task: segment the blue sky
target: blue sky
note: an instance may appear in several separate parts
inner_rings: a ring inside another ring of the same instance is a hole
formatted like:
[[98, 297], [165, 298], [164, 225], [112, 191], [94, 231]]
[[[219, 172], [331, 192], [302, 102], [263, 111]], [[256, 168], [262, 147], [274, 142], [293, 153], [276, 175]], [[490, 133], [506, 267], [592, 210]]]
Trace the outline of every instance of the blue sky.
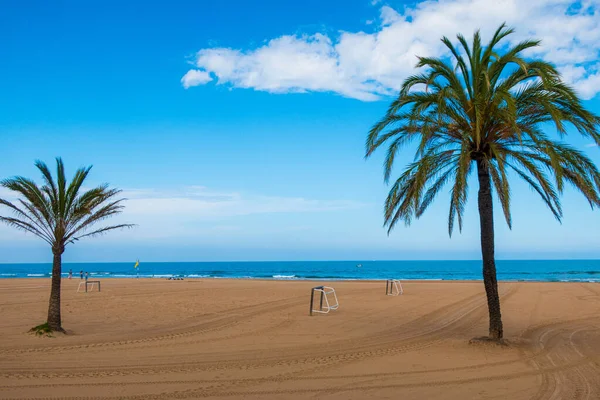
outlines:
[[[439, 37], [461, 32], [468, 36], [479, 26], [485, 35], [503, 20], [516, 27], [515, 40], [533, 35], [544, 41], [537, 55], [556, 63], [567, 81], [578, 90], [591, 110], [600, 114], [600, 6], [598, 2], [534, 1], [525, 6], [515, 1], [453, 0], [423, 3], [391, 1], [308, 1], [301, 2], [247, 1], [212, 2], [18, 1], [4, 3], [0, 19], [2, 61], [0, 67], [0, 136], [4, 150], [0, 163], [0, 176], [22, 175], [39, 178], [32, 164], [38, 158], [50, 163], [61, 155], [70, 171], [82, 165], [94, 164], [90, 185], [105, 182], [123, 189], [130, 201], [119, 220], [139, 224], [136, 228], [69, 246], [65, 261], [126, 261], [138, 258], [149, 261], [363, 259], [472, 259], [480, 257], [475, 192], [471, 192], [463, 233], [447, 238], [447, 197], [441, 196], [427, 214], [409, 228], [399, 227], [388, 237], [382, 225], [382, 208], [387, 189], [382, 179], [381, 153], [368, 161], [363, 160], [366, 131], [384, 112], [402, 79], [412, 72], [416, 55], [440, 55]], [[515, 181], [513, 185], [513, 231], [507, 230], [497, 211], [497, 254], [499, 258], [600, 258], [600, 211], [592, 212], [581, 196], [568, 189], [563, 196], [565, 220], [560, 226], [530, 190]], [[49, 249], [37, 239], [0, 226], [0, 262], [48, 262]], [[573, 134], [568, 140], [600, 163], [600, 149]], [[402, 160], [412, 161], [408, 151]]]

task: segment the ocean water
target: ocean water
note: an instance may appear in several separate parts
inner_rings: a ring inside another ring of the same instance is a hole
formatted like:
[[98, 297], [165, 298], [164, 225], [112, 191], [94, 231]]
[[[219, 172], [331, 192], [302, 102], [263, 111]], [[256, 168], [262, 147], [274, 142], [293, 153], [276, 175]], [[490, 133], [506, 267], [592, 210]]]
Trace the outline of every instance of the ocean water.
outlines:
[[[91, 278], [116, 278], [147, 277], [160, 278], [177, 277], [200, 278], [234, 278], [288, 280], [377, 280], [390, 278], [408, 280], [482, 280], [481, 261], [471, 260], [451, 261], [322, 261], [270, 262], [164, 262], [160, 263], [142, 262], [137, 272], [133, 267], [135, 263], [64, 263], [62, 275], [66, 277], [70, 268], [75, 278], [79, 278], [79, 271], [88, 271]], [[498, 279], [508, 281], [559, 281], [600, 282], [600, 260], [497, 260]], [[0, 264], [0, 278], [50, 278], [52, 265], [48, 264]]]

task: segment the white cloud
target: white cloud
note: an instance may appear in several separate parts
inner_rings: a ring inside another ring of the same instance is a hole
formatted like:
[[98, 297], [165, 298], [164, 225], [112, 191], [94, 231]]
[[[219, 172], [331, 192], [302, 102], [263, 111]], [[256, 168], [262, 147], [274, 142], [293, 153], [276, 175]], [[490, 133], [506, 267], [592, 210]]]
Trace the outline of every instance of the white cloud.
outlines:
[[0, 198], [11, 202], [17, 199], [18, 197], [15, 192], [9, 189], [2, 186], [0, 186]]
[[293, 213], [320, 212], [353, 209], [360, 207], [361, 203], [345, 200], [316, 200], [299, 197], [285, 197], [243, 194], [235, 192], [223, 192], [213, 191], [201, 186], [190, 186], [177, 191], [162, 191], [142, 189], [132, 190], [126, 190], [121, 194], [128, 199], [126, 203], [127, 213], [131, 215], [162, 215], [175, 216], [182, 215], [192, 218], [206, 217], [210, 218], [272, 213]]
[[390, 25], [398, 22], [403, 20], [403, 17], [397, 11], [392, 8], [388, 6], [383, 6], [380, 11], [380, 15], [382, 22], [383, 25]]
[[[439, 56], [446, 53], [439, 39], [444, 35], [453, 38], [460, 32], [468, 37], [479, 27], [485, 37], [489, 37], [499, 24], [505, 21], [518, 31], [510, 38], [514, 42], [528, 38], [542, 39], [542, 44], [533, 54], [555, 63], [560, 69], [568, 82], [572, 84], [584, 98], [591, 98], [600, 91], [600, 0], [585, 0], [576, 3], [565, 0], [532, 0], [525, 2], [517, 0], [440, 0], [420, 2], [413, 6], [398, 10], [386, 5], [380, 7], [379, 21], [374, 32], [341, 32], [331, 37], [320, 33], [300, 35], [285, 35], [268, 40], [258, 48], [243, 50], [227, 48], [206, 48], [199, 51], [195, 58], [195, 69], [190, 70], [182, 80], [186, 87], [205, 84], [212, 80], [209, 73], [213, 73], [217, 84], [226, 84], [236, 88], [248, 88], [275, 93], [304, 92], [333, 92], [348, 97], [364, 100], [372, 100], [395, 93], [404, 78], [415, 72], [416, 56]], [[190, 74], [200, 78], [183, 80]]]
[[[224, 48], [204, 49], [197, 53], [196, 65], [203, 70], [212, 72], [216, 77], [218, 83], [228, 83], [235, 87], [248, 88], [276, 93], [316, 91], [330, 91], [365, 100], [374, 100], [375, 85], [359, 81], [340, 73], [333, 44], [327, 36], [318, 33], [310, 36], [283, 36], [272, 40], [266, 45], [249, 53]], [[186, 75], [197, 72], [202, 73], [202, 70], [190, 70]], [[186, 87], [195, 86], [189, 80]], [[354, 82], [348, 84], [349, 80]]]
[[[128, 199], [124, 213], [118, 217], [118, 222], [133, 222], [139, 225], [135, 230], [135, 239], [180, 238], [204, 236], [219, 237], [233, 235], [247, 235], [251, 233], [240, 227], [239, 224], [248, 225], [242, 217], [255, 215], [263, 222], [253, 225], [256, 232], [262, 229], [271, 230], [275, 228], [263, 226], [266, 222], [272, 220], [267, 214], [323, 213], [327, 214], [331, 212], [356, 209], [365, 206], [361, 203], [348, 200], [319, 200], [300, 197], [271, 196], [224, 191], [216, 191], [203, 187], [191, 186], [176, 190], [163, 191], [148, 189], [125, 190], [122, 195]], [[123, 232], [110, 235], [114, 237], [131, 237], [132, 233]]]
[[585, 145], [585, 147], [589, 148], [598, 147], [598, 144], [594, 143], [589, 144]]
[[201, 85], [211, 81], [212, 79], [209, 73], [205, 71], [192, 69], [188, 71], [182, 78], [181, 81], [182, 84], [186, 89], [190, 87], [195, 86]]
[[[113, 241], [125, 238], [140, 240], [155, 238], [175, 238], [199, 235], [217, 235], [248, 234], [238, 224], [241, 216], [262, 215], [262, 222], [270, 219], [264, 214], [325, 213], [362, 208], [364, 203], [348, 200], [320, 200], [301, 197], [271, 196], [255, 194], [247, 194], [230, 191], [216, 191], [200, 186], [189, 186], [177, 190], [131, 189], [124, 190], [121, 195], [126, 199], [124, 212], [107, 222], [111, 224], [124, 223], [134, 223], [138, 225], [133, 231], [126, 230], [112, 232], [100, 240]], [[38, 240], [32, 235], [21, 234], [13, 228], [0, 224], [0, 239]], [[12, 201], [15, 197], [0, 187], [0, 196], [10, 195]], [[0, 215], [11, 214], [5, 207], [0, 207]], [[252, 229], [261, 229], [259, 224]]]

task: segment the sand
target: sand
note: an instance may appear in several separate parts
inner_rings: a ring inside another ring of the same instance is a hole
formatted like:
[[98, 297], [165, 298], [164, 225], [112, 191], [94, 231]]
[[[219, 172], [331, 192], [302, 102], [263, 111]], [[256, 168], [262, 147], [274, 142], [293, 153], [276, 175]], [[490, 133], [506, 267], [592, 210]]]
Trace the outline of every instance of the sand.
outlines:
[[341, 308], [327, 315], [308, 316], [309, 292], [315, 282], [298, 281], [212, 280], [104, 279], [101, 293], [75, 293], [79, 280], [63, 281], [63, 321], [69, 335], [38, 339], [25, 331], [45, 320], [49, 287], [49, 279], [0, 280], [0, 398], [113, 399], [228, 398], [265, 399], [600, 399], [600, 283], [500, 283], [505, 334], [510, 343], [509, 347], [468, 343], [470, 338], [487, 334], [487, 310], [482, 282], [404, 282], [405, 294], [397, 297], [385, 296], [385, 282], [330, 282], [337, 290]]

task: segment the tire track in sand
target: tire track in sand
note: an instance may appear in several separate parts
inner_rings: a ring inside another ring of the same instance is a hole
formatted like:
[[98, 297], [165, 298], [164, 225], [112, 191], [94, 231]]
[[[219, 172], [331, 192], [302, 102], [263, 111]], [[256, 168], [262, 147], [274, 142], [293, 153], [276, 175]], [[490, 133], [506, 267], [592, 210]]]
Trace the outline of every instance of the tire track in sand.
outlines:
[[[418, 318], [407, 325], [417, 325], [413, 328], [400, 326], [366, 338], [345, 339], [334, 342], [336, 346], [354, 350], [350, 352], [331, 349], [331, 343], [301, 348], [286, 352], [286, 356], [265, 357], [263, 352], [251, 353], [242, 358], [215, 362], [199, 362], [183, 363], [179, 362], [155, 364], [150, 367], [142, 365], [133, 365], [122, 368], [108, 368], [100, 371], [96, 368], [86, 372], [84, 368], [57, 367], [46, 371], [17, 370], [1, 373], [0, 377], [5, 378], [30, 379], [35, 378], [73, 378], [154, 374], [168, 372], [188, 372], [217, 370], [243, 367], [246, 369], [273, 366], [286, 366], [311, 363], [323, 365], [338, 361], [346, 361], [370, 355], [375, 351], [380, 354], [391, 354], [425, 347], [435, 344], [431, 339], [442, 338], [446, 336], [445, 328], [483, 305], [485, 299], [478, 293], [440, 308], [424, 316]], [[419, 339], [424, 336], [438, 334], [424, 343]], [[68, 346], [69, 349], [79, 349], [83, 346]], [[423, 324], [431, 325], [430, 329], [423, 329]], [[306, 357], [306, 352], [319, 355]], [[269, 306], [268, 310], [274, 311], [274, 307]], [[243, 314], [249, 319], [253, 315]], [[253, 314], [263, 313], [262, 309]]]
[[[273, 390], [233, 390], [218, 392], [202, 389], [196, 389], [188, 391], [177, 391], [169, 393], [151, 394], [127, 396], [76, 396], [40, 397], [30, 398], [30, 400], [115, 400], [120, 399], [141, 400], [145, 399], [155, 400], [213, 397], [252, 396], [284, 395], [301, 394], [329, 394], [346, 391], [363, 391], [387, 389], [416, 388], [425, 386], [438, 387], [462, 384], [479, 383], [493, 381], [503, 381], [521, 378], [525, 376], [535, 376], [540, 374], [573, 369], [589, 361], [579, 361], [560, 366], [530, 371], [509, 373], [492, 376], [426, 381], [428, 382], [367, 385], [361, 384], [341, 387], [285, 389]], [[353, 377], [353, 375], [346, 376], [314, 378], [317, 379], [331, 379]], [[7, 398], [4, 400], [19, 400], [19, 398]], [[185, 383], [189, 381], [172, 381], [178, 383]], [[600, 361], [595, 357], [596, 362]]]
[[[598, 349], [580, 349], [576, 343], [575, 338], [583, 333], [591, 334], [593, 342], [600, 346], [600, 328], [598, 324], [600, 320], [598, 317], [579, 321], [575, 323], [571, 321], [557, 324], [540, 330], [537, 335], [537, 347], [545, 349], [544, 356], [532, 360], [533, 366], [538, 370], [544, 371], [541, 376], [541, 384], [532, 400], [574, 399], [578, 400], [600, 398], [600, 392], [598, 392], [600, 371], [598, 367]], [[573, 368], [565, 368], [574, 359], [578, 359], [578, 365]]]
[[[224, 313], [233, 311], [241, 314], [221, 316], [180, 330], [175, 329], [172, 333], [144, 338], [118, 341], [110, 341], [61, 346], [32, 347], [15, 349], [4, 349], [0, 350], [0, 355], [13, 354], [62, 352], [75, 350], [112, 347], [117, 346], [124, 346], [142, 343], [154, 342], [185, 337], [195, 335], [199, 335], [233, 326], [240, 322], [274, 310], [283, 310], [304, 303], [303, 299], [294, 298], [283, 301], [275, 301], [237, 308], [233, 310], [224, 311]], [[198, 316], [201, 318], [206, 316]]]
[[[326, 357], [306, 358], [296, 363], [303, 364], [317, 364], [317, 368], [304, 369], [300, 371], [257, 379], [218, 380], [222, 387], [233, 386], [237, 387], [249, 385], [254, 385], [270, 381], [282, 382], [316, 378], [301, 376], [321, 369], [323, 364], [330, 365], [339, 365], [349, 362], [360, 361], [366, 358], [395, 354], [399, 352], [422, 348], [436, 343], [448, 335], [448, 332], [459, 329], [474, 322], [487, 315], [487, 310], [483, 307], [485, 300], [479, 293], [434, 311], [428, 315], [417, 319], [421, 322], [416, 329], [418, 334], [411, 336], [406, 334], [403, 340], [415, 339], [414, 342], [398, 345], [399, 338], [397, 329], [391, 329], [379, 335], [373, 339], [374, 343], [362, 346], [358, 345], [357, 339], [346, 341], [346, 346], [353, 350], [353, 351]], [[161, 398], [197, 396], [204, 397], [200, 392], [205, 389], [196, 389], [188, 393], [175, 392], [166, 394]], [[358, 378], [374, 377], [374, 378], [401, 376], [402, 372], [388, 374], [363, 374], [352, 376]], [[129, 385], [144, 384], [144, 382], [118, 383], [112, 382], [108, 385]], [[514, 293], [514, 289], [509, 286], [509, 290], [502, 294], [504, 300]], [[339, 379], [346, 376], [332, 376], [330, 377], [318, 377], [318, 379]], [[431, 325], [424, 333], [422, 324], [427, 321]], [[424, 374], [437, 371], [411, 371], [415, 374]], [[221, 390], [213, 390], [211, 395], [221, 395]], [[191, 382], [184, 380], [172, 381], [181, 384]], [[155, 373], [165, 372], [163, 368]], [[470, 366], [466, 368], [478, 368], [478, 366]], [[193, 383], [203, 383], [194, 379]], [[291, 365], [288, 359], [284, 364]], [[51, 374], [45, 377], [56, 377]], [[216, 383], [214, 379], [209, 383]], [[395, 343], [387, 341], [392, 339]], [[355, 349], [363, 347], [359, 351]], [[112, 372], [109, 376], [115, 376]], [[458, 368], [447, 369], [453, 370]], [[49, 387], [57, 387], [53, 385]], [[147, 398], [153, 397], [143, 396]]]

